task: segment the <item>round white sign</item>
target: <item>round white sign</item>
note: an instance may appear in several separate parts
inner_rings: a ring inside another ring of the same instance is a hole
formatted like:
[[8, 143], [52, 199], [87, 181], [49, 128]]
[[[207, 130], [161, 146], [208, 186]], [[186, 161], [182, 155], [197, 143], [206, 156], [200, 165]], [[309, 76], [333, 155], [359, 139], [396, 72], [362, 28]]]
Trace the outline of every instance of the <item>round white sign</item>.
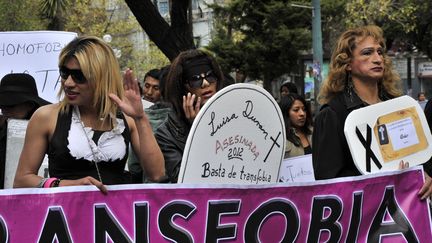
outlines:
[[432, 153], [432, 136], [423, 111], [416, 100], [408, 96], [400, 97], [352, 111], [348, 116], [345, 123], [344, 131], [355, 165], [362, 174], [367, 174], [382, 171], [386, 171], [397, 170], [400, 161], [409, 162], [410, 166], [422, 164], [430, 158]]
[[271, 95], [261, 87], [250, 84], [235, 84], [222, 89], [206, 102], [195, 119], [189, 134], [182, 159], [178, 183], [221, 183], [244, 184], [261, 184], [277, 182], [281, 162], [283, 158], [285, 145], [285, 129], [282, 115], [277, 103]]

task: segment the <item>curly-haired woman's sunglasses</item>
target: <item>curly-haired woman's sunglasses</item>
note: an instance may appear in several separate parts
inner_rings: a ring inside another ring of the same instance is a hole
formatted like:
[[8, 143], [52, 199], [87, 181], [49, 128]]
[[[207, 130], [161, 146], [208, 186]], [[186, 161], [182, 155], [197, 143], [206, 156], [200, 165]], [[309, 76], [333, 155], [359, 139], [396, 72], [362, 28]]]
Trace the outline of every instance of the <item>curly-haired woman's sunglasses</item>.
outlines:
[[217, 78], [213, 71], [211, 70], [204, 74], [196, 75], [195, 75], [191, 77], [187, 80], [191, 88], [198, 88], [202, 86], [203, 82], [204, 78], [205, 79], [210, 83], [212, 83], [217, 82]]
[[87, 82], [87, 81], [84, 75], [81, 70], [75, 69], [69, 69], [65, 67], [59, 67], [60, 77], [65, 80], [70, 76], [72, 77], [75, 83], [79, 84], [83, 84]]

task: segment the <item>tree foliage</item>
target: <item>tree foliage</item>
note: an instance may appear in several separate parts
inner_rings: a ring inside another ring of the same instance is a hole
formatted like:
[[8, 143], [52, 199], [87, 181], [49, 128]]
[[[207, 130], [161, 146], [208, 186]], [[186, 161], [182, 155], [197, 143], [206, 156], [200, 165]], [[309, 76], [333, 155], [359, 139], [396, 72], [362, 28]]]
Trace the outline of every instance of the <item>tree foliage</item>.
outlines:
[[405, 32], [412, 32], [415, 28], [416, 16], [412, 14], [416, 11], [417, 5], [411, 0], [375, 0], [371, 1], [363, 0], [352, 0], [347, 3], [346, 10], [348, 14], [347, 22], [348, 26], [355, 26], [373, 24], [380, 26], [395, 25], [401, 30]]
[[29, 1], [27, 0], [0, 0], [0, 31], [13, 31], [36, 30], [45, 29], [47, 21], [42, 18], [41, 17], [38, 12], [34, 10], [39, 8], [40, 0]]
[[280, 1], [274, 0], [268, 1], [252, 0], [232, 0], [226, 6], [211, 5], [215, 12], [216, 20], [216, 33], [208, 48], [215, 53], [223, 67], [225, 72], [229, 72], [235, 69], [239, 69], [244, 72], [250, 77], [254, 79], [260, 79], [264, 81], [264, 87], [269, 90], [270, 86], [272, 80], [284, 74], [288, 73], [296, 67], [298, 67], [299, 50], [311, 49], [311, 11], [295, 8], [290, 5], [288, 1]]
[[27, 0], [0, 0], [0, 31], [19, 31], [42, 30], [56, 30], [76, 32], [80, 35], [92, 35], [100, 37], [106, 34], [110, 34], [113, 37], [110, 45], [114, 48], [121, 50], [122, 56], [118, 59], [122, 68], [129, 67], [133, 68], [137, 76], [141, 76], [149, 69], [166, 65], [169, 61], [153, 43], [147, 41], [143, 46], [137, 46], [135, 39], [145, 38], [139, 33], [140, 27], [133, 15], [130, 14], [128, 5], [122, 0]]
[[396, 50], [406, 51], [411, 52], [415, 46], [430, 57], [432, 59], [432, 2], [421, 0], [377, 0], [373, 1], [359, 0], [351, 0], [346, 6], [347, 17], [346, 22], [348, 27], [369, 24], [375, 24], [381, 27], [384, 31], [385, 36], [387, 40], [388, 47], [391, 47], [394, 43], [398, 44]]
[[409, 37], [411, 41], [418, 49], [426, 54], [432, 60], [432, 2], [430, 1], [414, 0], [417, 4], [417, 9], [414, 13], [416, 16], [416, 26], [414, 30], [410, 32]]
[[145, 73], [150, 70], [156, 68], [160, 69], [160, 68], [169, 64], [170, 62], [169, 60], [159, 49], [152, 41], [148, 41], [145, 43], [147, 47], [146, 50], [132, 52], [132, 58], [127, 62], [127, 66], [133, 69], [138, 79], [143, 80]]
[[48, 24], [47, 28], [50, 30], [61, 30], [64, 28], [65, 20], [63, 16], [65, 10], [69, 4], [69, 0], [43, 0], [40, 6], [40, 10], [42, 15], [49, 21]]

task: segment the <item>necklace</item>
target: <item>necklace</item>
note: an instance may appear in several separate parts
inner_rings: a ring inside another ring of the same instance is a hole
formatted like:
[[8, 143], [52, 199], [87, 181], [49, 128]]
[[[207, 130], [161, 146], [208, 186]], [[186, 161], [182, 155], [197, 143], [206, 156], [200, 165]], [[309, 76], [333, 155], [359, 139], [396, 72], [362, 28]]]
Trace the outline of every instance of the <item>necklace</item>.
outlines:
[[96, 169], [98, 176], [99, 181], [103, 184], [103, 183], [101, 175], [99, 168], [96, 154], [97, 154], [96, 149], [97, 151], [97, 147], [93, 146], [93, 142], [94, 143], [90, 137], [89, 133], [86, 130], [83, 122], [81, 119], [80, 113], [78, 107], [76, 106], [74, 106], [74, 111], [80, 121], [81, 126], [89, 144], [93, 155], [93, 162], [96, 168]]

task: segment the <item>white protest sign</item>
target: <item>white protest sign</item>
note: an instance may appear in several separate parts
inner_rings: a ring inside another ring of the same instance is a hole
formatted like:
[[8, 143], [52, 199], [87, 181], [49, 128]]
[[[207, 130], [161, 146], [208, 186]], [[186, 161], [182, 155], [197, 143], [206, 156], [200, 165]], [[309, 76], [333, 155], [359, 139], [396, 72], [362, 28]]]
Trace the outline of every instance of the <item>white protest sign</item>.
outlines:
[[432, 154], [432, 136], [424, 112], [416, 100], [408, 96], [400, 97], [352, 111], [348, 116], [345, 123], [344, 131], [355, 165], [362, 174], [367, 174], [382, 171], [397, 170], [400, 161], [409, 162], [410, 166], [422, 164], [428, 160]]
[[39, 96], [46, 100], [54, 103], [58, 101], [57, 94], [60, 87], [60, 83], [58, 68], [58, 60], [61, 49], [68, 43], [77, 36], [76, 33], [68, 32], [46, 31], [26, 31], [22, 32], [0, 32], [0, 78], [10, 73], [27, 73], [33, 76], [36, 81]]
[[281, 164], [279, 177], [278, 181], [283, 183], [298, 182], [310, 182], [315, 181], [313, 166], [312, 159], [312, 154], [304, 155], [284, 159]]
[[[4, 188], [13, 188], [13, 183], [21, 152], [23, 147], [26, 131], [28, 120], [14, 119], [9, 119], [7, 125], [7, 141], [6, 146], [5, 165]], [[48, 177], [48, 158], [49, 157], [45, 156], [44, 160], [38, 172], [38, 175], [44, 177]]]
[[418, 64], [418, 76], [421, 77], [432, 77], [432, 62], [422, 62]]
[[264, 184], [277, 182], [281, 162], [284, 154], [285, 142], [285, 131], [283, 118], [278, 105], [272, 96], [266, 91], [260, 87], [252, 84], [235, 84], [224, 88], [207, 101], [198, 114], [194, 121], [188, 136], [184, 152], [178, 180], [179, 183], [222, 183], [245, 184]]

